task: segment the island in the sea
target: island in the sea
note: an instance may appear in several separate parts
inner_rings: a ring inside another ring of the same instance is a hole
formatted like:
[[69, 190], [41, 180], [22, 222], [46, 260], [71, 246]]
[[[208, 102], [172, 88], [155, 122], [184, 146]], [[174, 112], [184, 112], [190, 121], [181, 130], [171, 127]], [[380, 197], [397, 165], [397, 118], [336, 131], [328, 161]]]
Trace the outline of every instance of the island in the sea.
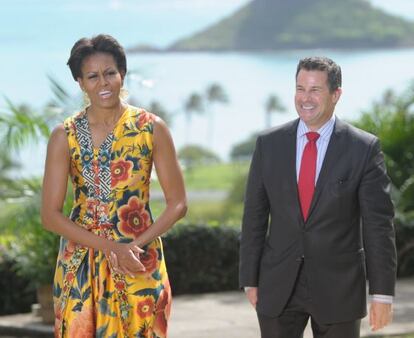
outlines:
[[397, 48], [414, 46], [414, 23], [399, 17], [387, 13], [380, 9], [373, 7], [368, 0], [253, 0], [228, 17], [198, 33], [182, 39], [163, 49], [147, 46], [130, 48], [130, 52], [211, 51], [256, 51], [296, 49], [335, 48], [342, 49], [365, 48]]

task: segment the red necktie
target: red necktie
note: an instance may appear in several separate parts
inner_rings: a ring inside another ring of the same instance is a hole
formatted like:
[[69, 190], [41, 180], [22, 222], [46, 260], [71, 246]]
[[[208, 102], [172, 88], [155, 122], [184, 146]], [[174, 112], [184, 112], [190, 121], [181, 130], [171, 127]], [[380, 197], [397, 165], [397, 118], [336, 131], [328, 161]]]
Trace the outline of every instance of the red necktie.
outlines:
[[303, 216], [305, 222], [307, 219], [311, 203], [315, 188], [316, 165], [317, 155], [317, 149], [316, 142], [320, 135], [316, 132], [308, 132], [306, 134], [308, 141], [304, 149], [302, 157], [299, 175], [298, 184], [299, 197]]

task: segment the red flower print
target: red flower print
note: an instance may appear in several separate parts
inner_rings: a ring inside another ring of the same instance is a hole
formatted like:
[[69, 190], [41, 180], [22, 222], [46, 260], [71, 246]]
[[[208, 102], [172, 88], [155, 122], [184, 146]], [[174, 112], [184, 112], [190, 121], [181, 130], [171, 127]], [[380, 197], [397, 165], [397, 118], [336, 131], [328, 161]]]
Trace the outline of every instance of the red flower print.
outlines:
[[92, 198], [87, 198], [86, 202], [86, 206], [88, 213], [93, 214], [95, 213], [96, 207], [98, 203], [98, 201], [96, 199]]
[[135, 196], [133, 196], [129, 199], [128, 204], [121, 206], [118, 210], [118, 214], [120, 221], [118, 224], [118, 228], [120, 232], [127, 236], [131, 236], [131, 235], [135, 238], [141, 234], [149, 227], [150, 223], [150, 218], [149, 213], [145, 209], [145, 205]]
[[142, 264], [144, 265], [145, 269], [145, 274], [152, 274], [157, 268], [158, 257], [158, 253], [156, 249], [152, 248], [149, 248], [145, 253], [141, 254], [139, 258]]
[[72, 256], [76, 248], [76, 243], [72, 242], [73, 241], [68, 240], [66, 244], [64, 249], [63, 256], [64, 260], [69, 260]]
[[55, 302], [54, 304], [54, 308], [55, 318], [56, 320], [60, 320], [62, 319], [62, 315], [61, 306], [59, 305]]
[[160, 337], [166, 337], [168, 320], [170, 312], [171, 300], [171, 296], [169, 288], [162, 290], [157, 302], [155, 311], [156, 313], [154, 324], [154, 332]]
[[109, 205], [106, 203], [100, 202], [97, 207], [97, 212], [98, 210], [99, 215], [107, 215], [109, 212]]
[[136, 126], [138, 129], [142, 129], [145, 125], [146, 124], [153, 121], [154, 119], [153, 114], [144, 111], [142, 112], [141, 112], [138, 118], [138, 120], [136, 124]]
[[75, 276], [76, 275], [72, 272], [68, 272], [70, 273], [67, 273], [66, 277], [67, 279], [70, 283], [74, 280]]
[[114, 161], [111, 162], [111, 187], [116, 187], [119, 183], [127, 181], [130, 178], [133, 165], [134, 164], [130, 161], [125, 161], [121, 159]]
[[55, 302], [54, 304], [55, 321], [54, 326], [54, 336], [56, 337], [60, 337], [60, 334], [62, 322], [62, 313], [60, 305], [57, 305]]
[[119, 281], [115, 283], [115, 288], [119, 290], [124, 290], [125, 288], [125, 282], [123, 281]]
[[154, 301], [152, 298], [147, 298], [144, 300], [139, 302], [137, 306], [137, 314], [142, 318], [149, 317], [153, 315], [154, 310], [155, 306]]
[[87, 306], [83, 306], [82, 311], [78, 313], [72, 322], [69, 327], [68, 337], [72, 338], [85, 337], [95, 337], [95, 329], [94, 325], [93, 312], [92, 308]]

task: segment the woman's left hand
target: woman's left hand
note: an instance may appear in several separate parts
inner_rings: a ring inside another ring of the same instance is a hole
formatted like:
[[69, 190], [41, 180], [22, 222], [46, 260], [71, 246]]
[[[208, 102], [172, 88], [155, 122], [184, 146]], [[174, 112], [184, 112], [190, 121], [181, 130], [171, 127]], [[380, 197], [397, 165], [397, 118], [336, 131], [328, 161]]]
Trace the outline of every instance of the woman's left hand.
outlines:
[[133, 243], [127, 244], [120, 244], [122, 250], [110, 251], [106, 256], [106, 257], [112, 270], [115, 272], [129, 275], [132, 277], [140, 272], [145, 271], [145, 267], [143, 265], [140, 260], [140, 254], [144, 252], [140, 247]]

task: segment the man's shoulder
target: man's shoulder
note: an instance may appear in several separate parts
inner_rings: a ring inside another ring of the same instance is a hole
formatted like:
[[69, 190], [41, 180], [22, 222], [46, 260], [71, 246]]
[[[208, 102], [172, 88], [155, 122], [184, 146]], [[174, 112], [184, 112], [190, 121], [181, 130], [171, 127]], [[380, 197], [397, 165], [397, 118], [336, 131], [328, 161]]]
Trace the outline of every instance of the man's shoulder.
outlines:
[[260, 133], [258, 137], [264, 140], [265, 141], [269, 140], [273, 140], [288, 135], [294, 134], [296, 131], [299, 120], [300, 119], [296, 119], [291, 121], [290, 121], [281, 125], [266, 130]]
[[377, 137], [371, 133], [368, 132], [355, 126], [348, 122], [338, 119], [337, 118], [335, 128], [336, 132], [341, 132], [346, 131], [346, 133], [350, 139], [351, 140], [357, 143], [369, 145], [377, 139]]

